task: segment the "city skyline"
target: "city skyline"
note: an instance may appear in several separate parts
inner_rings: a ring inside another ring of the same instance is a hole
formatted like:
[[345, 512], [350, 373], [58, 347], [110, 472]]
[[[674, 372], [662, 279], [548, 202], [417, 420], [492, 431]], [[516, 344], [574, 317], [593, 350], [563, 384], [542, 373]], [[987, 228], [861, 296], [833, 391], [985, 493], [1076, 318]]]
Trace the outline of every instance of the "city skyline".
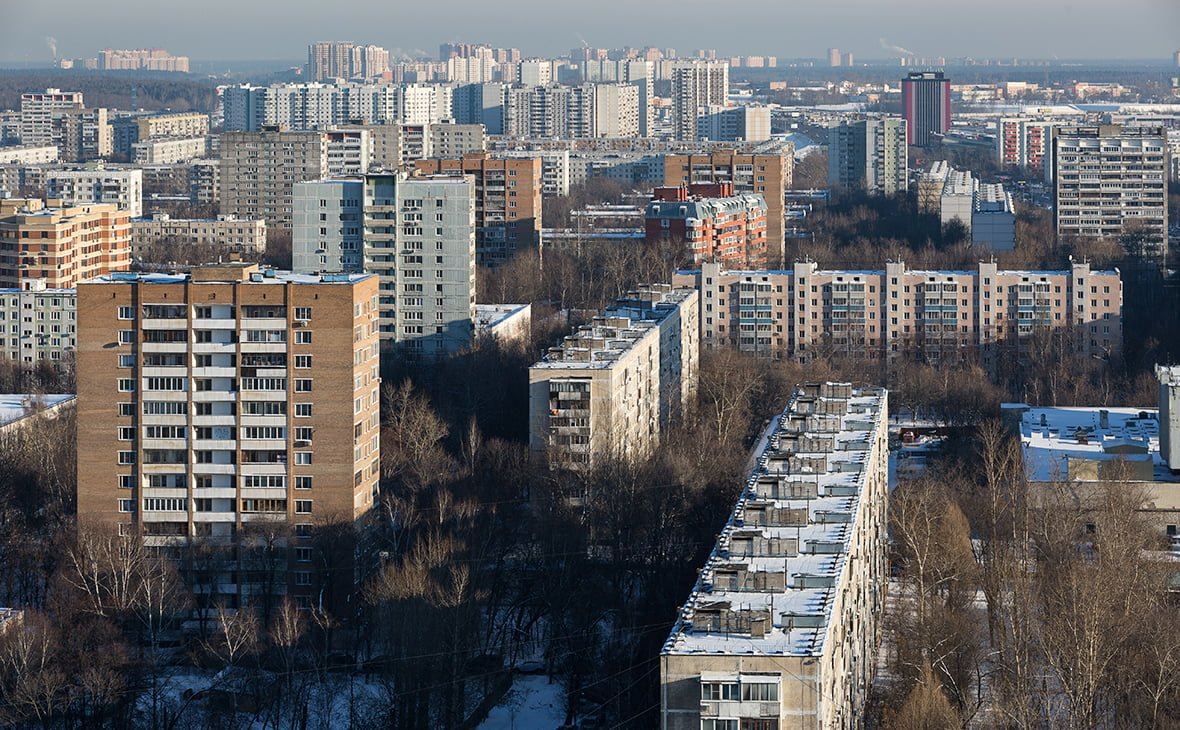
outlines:
[[[244, 5], [215, 0], [200, 5], [146, 4], [138, 0], [119, 0], [99, 6], [75, 0], [54, 3], [12, 5], [5, 10], [9, 20], [0, 31], [0, 62], [33, 63], [59, 57], [72, 58], [92, 55], [102, 47], [160, 47], [201, 60], [300, 60], [308, 43], [323, 40], [350, 40], [381, 45], [408, 55], [436, 55], [438, 43], [459, 40], [520, 48], [527, 55], [562, 55], [582, 44], [597, 47], [647, 46], [672, 47], [684, 53], [696, 48], [715, 48], [723, 55], [769, 54], [787, 58], [824, 58], [827, 47], [838, 47], [862, 59], [897, 57], [904, 49], [919, 57], [975, 57], [1166, 59], [1176, 50], [1175, 28], [1180, 26], [1180, 7], [1165, 0], [1128, 0], [1113, 16], [1096, 0], [1055, 0], [1033, 4], [1002, 0], [983, 13], [952, 12], [932, 0], [904, 0], [894, 3], [886, 15], [870, 0], [839, 0], [816, 7], [793, 9], [764, 0], [749, 3], [746, 14], [757, 14], [762, 20], [726, 34], [716, 24], [696, 22], [710, 7], [699, 1], [677, 4], [673, 18], [666, 6], [631, 4], [613, 0], [542, 15], [546, 8], [534, 0], [512, 0], [494, 5], [465, 2], [462, 12], [451, 13], [436, 37], [422, 31], [439, 27], [432, 7], [395, 8], [367, 1], [353, 4], [356, 14], [340, 12], [325, 16], [318, 5], [299, 3]], [[1092, 13], [1101, 13], [1102, 24], [1085, 21]], [[64, 26], [61, 17], [77, 21]]]

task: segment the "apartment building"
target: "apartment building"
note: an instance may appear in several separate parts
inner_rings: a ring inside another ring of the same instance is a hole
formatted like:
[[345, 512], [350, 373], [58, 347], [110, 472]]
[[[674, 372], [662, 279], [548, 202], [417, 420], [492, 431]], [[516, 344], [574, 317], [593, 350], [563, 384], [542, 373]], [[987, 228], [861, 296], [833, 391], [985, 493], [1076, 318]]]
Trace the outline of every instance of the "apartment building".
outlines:
[[485, 152], [487, 147], [486, 132], [483, 124], [468, 124], [438, 123], [429, 125], [430, 143], [430, 151], [428, 156], [447, 158], [461, 157], [468, 154], [481, 153]]
[[771, 119], [770, 108], [765, 106], [746, 106], [730, 107], [711, 105], [704, 109], [697, 121], [697, 140], [760, 142], [771, 139]]
[[486, 266], [495, 266], [504, 263], [518, 251], [532, 249], [541, 252], [542, 180], [541, 159], [493, 159], [484, 153], [455, 158], [420, 160], [415, 163], [415, 173], [421, 175], [470, 175], [474, 178], [476, 201], [476, 263]]
[[656, 188], [645, 210], [645, 242], [651, 246], [665, 240], [681, 242], [684, 247], [683, 259], [695, 266], [708, 262], [716, 262], [727, 268], [758, 269], [767, 266], [767, 204], [760, 194], [734, 195], [732, 183], [722, 182], [713, 184], [696, 184], [674, 188]]
[[114, 154], [126, 157], [132, 155], [132, 147], [135, 143], [160, 138], [189, 138], [206, 137], [209, 133], [209, 118], [207, 114], [195, 112], [165, 112], [123, 117], [112, 121]]
[[222, 135], [219, 180], [221, 214], [246, 219], [263, 219], [270, 225], [289, 229], [292, 224], [292, 203], [293, 185], [301, 181], [322, 179], [328, 174], [328, 140], [325, 134], [317, 132], [291, 132], [277, 129], [258, 132], [228, 132]]
[[141, 217], [143, 213], [143, 171], [138, 169], [110, 169], [99, 167], [91, 169], [50, 170], [46, 174], [46, 198], [60, 199], [68, 206], [87, 206], [101, 204], [113, 204], [128, 212], [131, 218]]
[[230, 253], [262, 254], [266, 249], [266, 223], [262, 220], [245, 220], [222, 216], [215, 219], [183, 219], [173, 218], [167, 214], [156, 214], [147, 218], [131, 221], [132, 247], [132, 257], [139, 258], [148, 247], [159, 245], [200, 247]]
[[758, 194], [763, 196], [767, 206], [767, 260], [781, 260], [783, 252], [785, 221], [785, 192], [791, 186], [794, 158], [792, 145], [788, 144], [782, 152], [775, 154], [744, 154], [726, 150], [705, 154], [668, 154], [663, 157], [663, 186], [676, 187], [692, 184], [730, 182], [736, 194]]
[[977, 354], [986, 368], [994, 370], [1005, 356], [1019, 351], [1030, 336], [1042, 331], [1069, 331], [1075, 351], [1103, 358], [1121, 350], [1123, 289], [1118, 271], [1094, 271], [1084, 262], [1062, 271], [1001, 271], [995, 263], [980, 263], [976, 271], [928, 271], [907, 269], [903, 262], [887, 263], [885, 270], [863, 271], [820, 270], [815, 262], [796, 262], [792, 269], [775, 271], [724, 271], [718, 264], [704, 264], [699, 271], [678, 271], [672, 279], [675, 286], [696, 288], [701, 295], [701, 339], [704, 347], [729, 347], [779, 357], [806, 359], [815, 354], [845, 353], [882, 361], [897, 357], [916, 357], [932, 363]]
[[220, 160], [203, 159], [192, 161], [187, 170], [187, 181], [189, 190], [190, 202], [198, 204], [218, 204], [220, 196]]
[[856, 188], [880, 195], [891, 195], [908, 190], [908, 149], [906, 141], [907, 120], [894, 118], [878, 118], [838, 124], [829, 128], [828, 141], [829, 184], [833, 187]]
[[222, 94], [224, 126], [227, 131], [260, 131], [270, 126], [284, 125], [293, 130], [326, 129], [359, 121], [372, 124], [397, 123], [415, 125], [426, 125], [452, 118], [453, 89], [449, 86], [439, 84], [291, 83], [266, 86], [245, 85], [224, 87]]
[[698, 299], [695, 291], [656, 284], [631, 292], [564, 340], [529, 370], [529, 449], [534, 459], [545, 460], [553, 469], [587, 469], [612, 459], [639, 459], [651, 454], [659, 444], [661, 431], [679, 419], [696, 395], [699, 365]]
[[357, 176], [367, 173], [372, 162], [373, 146], [369, 130], [364, 128], [353, 128], [349, 129], [335, 129], [326, 132], [327, 142], [327, 175], [332, 177]]
[[776, 423], [661, 653], [661, 729], [666, 730], [749, 728], [851, 729], [866, 726], [865, 707], [876, 666], [888, 572], [887, 545], [888, 462], [888, 392], [831, 382], [800, 385]]
[[[82, 521], [110, 525], [179, 557], [187, 545], [200, 543], [222, 551], [207, 561], [180, 564], [203, 609], [216, 601], [233, 608], [254, 601], [262, 594], [287, 595], [306, 608], [323, 600], [338, 607], [356, 580], [352, 564], [328, 576], [311, 540], [318, 525], [363, 520], [379, 498], [379, 397], [376, 277], [365, 275], [299, 275], [237, 263], [196, 267], [190, 275], [112, 274], [78, 285], [77, 415], [78, 423], [78, 511]], [[276, 571], [260, 571], [253, 562], [268, 545], [279, 565]]]
[[539, 158], [541, 162], [541, 185], [543, 198], [565, 197], [569, 195], [571, 180], [571, 158], [569, 150], [499, 150], [491, 154], [496, 158], [525, 159]]
[[44, 279], [25, 279], [20, 288], [0, 288], [0, 358], [30, 366], [46, 362], [61, 368], [72, 367], [76, 338], [76, 290], [72, 288], [49, 288]]
[[58, 148], [52, 145], [44, 146], [20, 146], [0, 147], [0, 165], [30, 165], [51, 164], [58, 161]]
[[1005, 117], [997, 121], [997, 159], [1001, 167], [1022, 169], [1040, 175], [1044, 173], [1044, 163], [1046, 155], [1050, 150], [1050, 141], [1054, 123], [1033, 118]]
[[671, 74], [672, 116], [673, 137], [680, 140], [695, 140], [697, 136], [697, 121], [703, 109], [709, 106], [725, 106], [728, 101], [729, 79], [729, 65], [727, 61], [705, 60], [693, 60], [673, 62]]
[[478, 191], [472, 175], [438, 175], [422, 177], [382, 174], [367, 176], [364, 181], [364, 263], [366, 270], [380, 275], [380, 335], [383, 346], [396, 347], [406, 355], [440, 357], [465, 349], [473, 343], [475, 315], [475, 277]]
[[130, 158], [135, 165], [173, 165], [208, 156], [210, 144], [209, 137], [177, 137], [150, 139], [132, 143]]
[[44, 280], [46, 287], [54, 289], [71, 288], [86, 279], [130, 268], [130, 214], [112, 204], [69, 206], [58, 200], [45, 201], [17, 199], [0, 201], [0, 287], [23, 288], [30, 279]]
[[97, 59], [97, 69], [102, 70], [138, 70], [189, 73], [189, 57], [173, 55], [164, 49], [157, 48], [149, 49], [108, 49], [100, 50]]
[[113, 131], [109, 121], [109, 111], [104, 108], [95, 109], [63, 110], [54, 118], [52, 132], [53, 141], [59, 148], [60, 158], [72, 162], [86, 162], [94, 160], [111, 158], [113, 151]]
[[991, 251], [1012, 251], [1016, 245], [1016, 221], [1015, 206], [1012, 196], [998, 183], [985, 183], [977, 186], [975, 191], [971, 216], [971, 238], [972, 246]]
[[1056, 233], [1059, 240], [1071, 237], [1117, 238], [1132, 232], [1143, 239], [1132, 253], [1161, 260], [1167, 252], [1168, 230], [1168, 154], [1165, 130], [1161, 127], [1123, 127], [1116, 125], [1057, 126], [1052, 133], [1052, 163]]
[[292, 267], [296, 273], [314, 273], [328, 271], [358, 273], [364, 271], [363, 203], [364, 199], [364, 183], [362, 179], [327, 179], [296, 183], [293, 190]]
[[82, 92], [65, 92], [55, 88], [50, 88], [43, 92], [22, 93], [21, 97], [20, 118], [20, 139], [23, 146], [43, 146], [56, 144], [54, 133], [55, 119], [60, 117], [63, 111], [84, 109], [83, 96]]

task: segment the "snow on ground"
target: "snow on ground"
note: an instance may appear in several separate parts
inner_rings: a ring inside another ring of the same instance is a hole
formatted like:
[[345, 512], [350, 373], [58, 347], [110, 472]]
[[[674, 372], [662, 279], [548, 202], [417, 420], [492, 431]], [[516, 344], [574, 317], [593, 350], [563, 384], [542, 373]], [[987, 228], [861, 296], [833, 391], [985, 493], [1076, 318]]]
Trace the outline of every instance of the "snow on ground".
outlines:
[[499, 705], [493, 708], [484, 722], [476, 730], [554, 730], [562, 725], [565, 718], [563, 689], [559, 682], [551, 682], [545, 675], [517, 675], [511, 688]]

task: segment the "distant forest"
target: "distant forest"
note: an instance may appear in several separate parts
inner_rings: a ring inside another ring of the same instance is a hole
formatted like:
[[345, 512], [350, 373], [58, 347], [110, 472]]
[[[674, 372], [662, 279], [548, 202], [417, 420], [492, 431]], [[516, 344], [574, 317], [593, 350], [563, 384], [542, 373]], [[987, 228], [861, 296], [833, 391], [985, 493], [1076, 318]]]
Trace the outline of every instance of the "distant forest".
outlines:
[[90, 108], [105, 107], [126, 110], [132, 109], [132, 89], [136, 91], [136, 107], [146, 110], [165, 110], [213, 112], [216, 104], [216, 82], [206, 78], [181, 74], [114, 72], [63, 71], [62, 70], [0, 70], [0, 109], [19, 110], [21, 93], [49, 88], [83, 92], [85, 105]]

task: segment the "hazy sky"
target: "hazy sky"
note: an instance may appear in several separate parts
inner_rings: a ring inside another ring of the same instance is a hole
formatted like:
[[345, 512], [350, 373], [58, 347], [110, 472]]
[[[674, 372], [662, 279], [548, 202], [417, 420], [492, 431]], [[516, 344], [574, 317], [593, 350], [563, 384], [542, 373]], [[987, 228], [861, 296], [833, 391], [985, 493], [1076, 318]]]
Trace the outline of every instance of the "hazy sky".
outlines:
[[766, 54], [787, 57], [821, 57], [830, 45], [866, 58], [886, 56], [881, 39], [924, 56], [1167, 58], [1180, 47], [1180, 0], [773, 0], [722, 2], [715, 0], [415, 0], [285, 0], [187, 0], [183, 2], [134, 0], [0, 0], [0, 61], [50, 60], [46, 36], [54, 36], [61, 57], [90, 57], [102, 48], [162, 47], [197, 60], [304, 59], [309, 41], [348, 40], [436, 54], [439, 42], [460, 40], [518, 47], [527, 54], [562, 54], [581, 44], [579, 36], [595, 47], [656, 45], [686, 51], [701, 47], [716, 48], [724, 54]]

